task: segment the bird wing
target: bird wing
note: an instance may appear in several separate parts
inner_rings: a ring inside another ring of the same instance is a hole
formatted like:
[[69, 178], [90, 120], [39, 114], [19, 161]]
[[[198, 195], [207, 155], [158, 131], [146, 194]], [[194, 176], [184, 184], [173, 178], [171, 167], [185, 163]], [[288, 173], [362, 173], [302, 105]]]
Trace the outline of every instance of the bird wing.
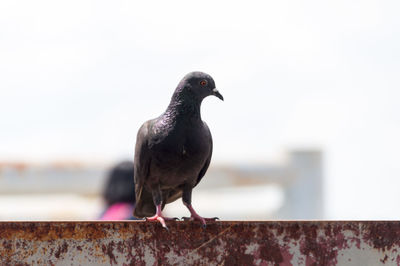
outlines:
[[155, 211], [154, 206], [152, 202], [152, 195], [144, 188], [144, 184], [149, 174], [149, 171], [151, 159], [151, 152], [148, 145], [149, 139], [149, 128], [153, 120], [149, 120], [142, 125], [138, 132], [137, 137], [135, 149], [134, 170], [135, 190], [136, 200], [136, 204], [134, 214], [135, 216], [140, 217], [146, 216]]
[[202, 168], [199, 173], [197, 180], [194, 186], [196, 186], [201, 180], [205, 174], [209, 167], [212, 155], [213, 147], [213, 145], [212, 136], [207, 124], [204, 122], [203, 121], [206, 133], [208, 136], [210, 148], [209, 154]]

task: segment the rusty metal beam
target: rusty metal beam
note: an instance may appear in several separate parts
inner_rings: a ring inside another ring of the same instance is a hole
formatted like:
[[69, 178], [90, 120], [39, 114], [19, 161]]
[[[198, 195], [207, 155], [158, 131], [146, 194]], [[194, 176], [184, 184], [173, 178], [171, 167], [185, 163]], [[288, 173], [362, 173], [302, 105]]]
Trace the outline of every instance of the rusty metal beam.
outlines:
[[400, 265], [400, 222], [394, 221], [289, 221], [243, 222], [218, 221], [209, 224], [206, 229], [202, 229], [198, 223], [186, 222], [168, 222], [169, 231], [163, 230], [158, 223], [130, 221], [132, 222], [0, 222], [0, 265], [175, 265], [300, 265]]

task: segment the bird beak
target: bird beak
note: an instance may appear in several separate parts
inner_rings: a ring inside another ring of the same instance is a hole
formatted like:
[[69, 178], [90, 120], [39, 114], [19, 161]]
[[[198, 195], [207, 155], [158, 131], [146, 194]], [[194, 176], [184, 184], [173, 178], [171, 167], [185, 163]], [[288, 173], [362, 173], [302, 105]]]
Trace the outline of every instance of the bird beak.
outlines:
[[215, 96], [222, 100], [223, 102], [224, 100], [224, 98], [223, 97], [215, 87], [212, 91], [214, 96]]

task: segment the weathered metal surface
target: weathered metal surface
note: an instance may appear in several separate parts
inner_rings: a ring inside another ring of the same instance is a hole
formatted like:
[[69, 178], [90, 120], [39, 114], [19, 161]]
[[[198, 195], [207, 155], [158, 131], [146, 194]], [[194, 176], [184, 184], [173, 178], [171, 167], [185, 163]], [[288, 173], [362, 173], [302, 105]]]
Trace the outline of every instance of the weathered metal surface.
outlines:
[[158, 223], [152, 222], [0, 222], [0, 265], [364, 265], [400, 265], [400, 222], [394, 221], [282, 221], [260, 222], [232, 222], [226, 221], [209, 223], [206, 229], [202, 229], [198, 223], [186, 222], [168, 222], [169, 231], [164, 230]]

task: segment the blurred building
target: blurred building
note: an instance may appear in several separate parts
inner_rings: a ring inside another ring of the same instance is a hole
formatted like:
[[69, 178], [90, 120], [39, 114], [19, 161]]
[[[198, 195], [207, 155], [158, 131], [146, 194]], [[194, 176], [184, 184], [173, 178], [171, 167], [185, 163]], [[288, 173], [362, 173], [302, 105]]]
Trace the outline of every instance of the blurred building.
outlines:
[[[213, 165], [193, 193], [193, 204], [201, 215], [212, 217], [217, 216], [225, 220], [292, 219], [323, 219], [323, 199], [322, 184], [323, 180], [322, 155], [321, 151], [289, 151], [286, 161], [278, 165]], [[8, 164], [2, 163], [0, 167], [0, 220], [59, 220], [96, 219], [104, 207], [101, 198], [102, 189], [109, 169], [109, 165], [85, 165], [77, 163], [62, 163], [46, 165], [14, 164]], [[180, 217], [189, 215], [186, 209], [180, 199], [164, 208], [167, 215]]]

